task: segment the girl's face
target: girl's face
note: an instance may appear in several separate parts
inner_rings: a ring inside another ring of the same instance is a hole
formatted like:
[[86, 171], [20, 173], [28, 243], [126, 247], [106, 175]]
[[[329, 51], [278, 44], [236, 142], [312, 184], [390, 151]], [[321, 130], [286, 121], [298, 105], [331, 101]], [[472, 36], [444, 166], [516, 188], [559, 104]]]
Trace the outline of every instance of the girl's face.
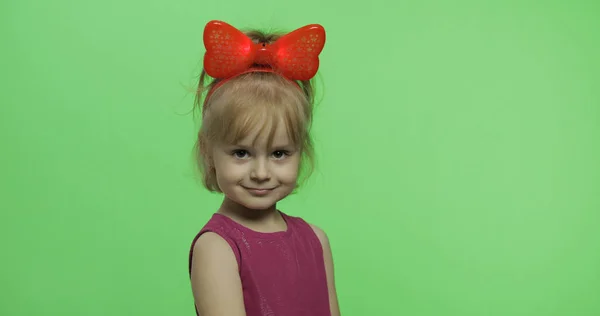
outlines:
[[289, 140], [284, 124], [278, 124], [274, 134], [272, 145], [268, 147], [268, 135], [259, 135], [259, 131], [252, 133], [237, 144], [215, 144], [212, 149], [213, 166], [215, 167], [217, 182], [226, 199], [243, 208], [253, 210], [266, 210], [274, 207], [276, 203], [284, 198], [294, 190], [297, 180], [301, 153], [297, 146]]

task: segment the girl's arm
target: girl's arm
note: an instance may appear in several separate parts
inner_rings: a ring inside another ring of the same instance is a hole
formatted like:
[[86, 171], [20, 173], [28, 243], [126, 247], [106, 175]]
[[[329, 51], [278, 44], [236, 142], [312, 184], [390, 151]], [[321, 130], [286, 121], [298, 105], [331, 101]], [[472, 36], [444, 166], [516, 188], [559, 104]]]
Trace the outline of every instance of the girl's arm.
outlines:
[[327, 279], [330, 306], [331, 316], [340, 316], [340, 310], [338, 302], [335, 284], [334, 271], [334, 267], [331, 249], [328, 238], [324, 231], [317, 227], [311, 224], [311, 226], [318, 237], [322, 245]]
[[246, 316], [243, 298], [242, 286], [238, 271], [238, 265], [234, 254], [228, 243], [218, 235], [212, 232], [208, 232], [201, 235], [196, 242], [193, 249], [192, 268], [191, 277], [192, 289], [197, 310], [200, 316], [218, 316], [222, 315], [235, 316]]

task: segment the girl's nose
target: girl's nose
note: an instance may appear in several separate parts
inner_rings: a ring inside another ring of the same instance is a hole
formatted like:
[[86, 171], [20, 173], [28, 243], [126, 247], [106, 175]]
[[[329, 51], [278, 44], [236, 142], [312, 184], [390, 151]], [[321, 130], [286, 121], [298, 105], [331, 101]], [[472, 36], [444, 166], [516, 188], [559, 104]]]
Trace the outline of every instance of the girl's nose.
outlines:
[[270, 174], [268, 166], [268, 162], [264, 159], [256, 159], [253, 165], [253, 168], [250, 176], [253, 180], [258, 181], [265, 181], [270, 179]]

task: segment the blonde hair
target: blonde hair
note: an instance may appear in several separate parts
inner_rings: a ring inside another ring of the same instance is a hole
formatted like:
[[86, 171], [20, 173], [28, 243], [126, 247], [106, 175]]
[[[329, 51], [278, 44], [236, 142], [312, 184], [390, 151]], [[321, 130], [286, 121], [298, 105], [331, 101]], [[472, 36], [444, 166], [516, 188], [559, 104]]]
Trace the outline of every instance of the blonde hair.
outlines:
[[[273, 139], [277, 124], [283, 120], [289, 138], [301, 151], [300, 175], [297, 188], [310, 176], [314, 168], [314, 150], [310, 132], [314, 101], [312, 81], [301, 81], [293, 82], [273, 72], [252, 72], [241, 75], [227, 81], [213, 91], [212, 90], [221, 80], [209, 78], [203, 69], [200, 77], [195, 102], [196, 108], [201, 108], [202, 120], [195, 148], [198, 169], [202, 175], [203, 184], [210, 192], [221, 192], [216, 180], [216, 173], [210, 156], [211, 146], [216, 142], [235, 143], [244, 138], [258, 127], [261, 127], [259, 135], [266, 133], [270, 146]], [[259, 31], [249, 31], [244, 33], [256, 43], [270, 43], [278, 39], [280, 34], [266, 34]], [[203, 98], [207, 91], [211, 91], [209, 98]]]

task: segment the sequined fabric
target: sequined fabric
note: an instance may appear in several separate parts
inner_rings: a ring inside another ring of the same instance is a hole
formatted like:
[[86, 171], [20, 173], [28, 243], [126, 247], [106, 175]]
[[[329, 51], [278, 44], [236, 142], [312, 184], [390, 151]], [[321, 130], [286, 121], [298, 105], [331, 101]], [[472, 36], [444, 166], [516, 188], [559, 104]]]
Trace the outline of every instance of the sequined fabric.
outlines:
[[190, 275], [194, 242], [205, 232], [213, 232], [218, 234], [230, 244], [238, 262], [240, 277], [242, 282], [244, 302], [247, 316], [330, 316], [328, 293], [322, 248], [318, 238], [310, 226], [301, 218], [289, 216], [282, 213], [288, 227], [285, 232], [269, 233], [261, 233], [249, 229], [220, 214], [215, 214], [193, 240], [189, 258], [189, 269]]

